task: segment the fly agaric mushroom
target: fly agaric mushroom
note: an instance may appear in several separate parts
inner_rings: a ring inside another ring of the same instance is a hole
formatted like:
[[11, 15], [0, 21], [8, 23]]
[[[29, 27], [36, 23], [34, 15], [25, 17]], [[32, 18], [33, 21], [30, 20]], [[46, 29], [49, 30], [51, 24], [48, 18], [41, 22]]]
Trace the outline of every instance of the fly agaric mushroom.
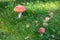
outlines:
[[45, 32], [45, 28], [41, 28], [43, 27], [39, 28], [38, 32], [41, 34], [43, 34]]
[[43, 27], [39, 28], [38, 32], [40, 33], [40, 36], [43, 36], [44, 31], [45, 33], [45, 28], [41, 28]]
[[19, 13], [18, 16], [19, 19], [22, 15], [22, 11], [23, 13], [26, 9], [24, 6], [20, 5], [19, 5], [15, 7], [14, 10], [14, 11]]

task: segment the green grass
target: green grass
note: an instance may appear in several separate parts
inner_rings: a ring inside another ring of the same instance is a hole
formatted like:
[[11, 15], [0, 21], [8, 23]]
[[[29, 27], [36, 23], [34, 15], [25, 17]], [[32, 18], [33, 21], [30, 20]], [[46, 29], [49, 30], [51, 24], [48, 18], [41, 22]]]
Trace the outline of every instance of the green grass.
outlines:
[[[26, 7], [26, 11], [24, 13], [23, 11], [23, 16], [19, 19], [17, 18], [18, 14], [13, 11], [14, 7], [19, 4], [15, 2], [8, 2], [8, 4], [4, 5], [3, 4], [0, 8], [1, 8], [0, 11], [1, 9], [0, 14], [0, 40], [25, 40], [26, 37], [28, 36], [30, 38], [26, 39], [27, 40], [50, 40], [48, 39], [53, 40], [60, 40], [60, 22], [59, 24], [60, 20], [60, 9], [59, 2], [58, 1], [54, 2], [44, 2], [46, 3], [42, 2], [38, 2], [38, 1], [34, 3], [32, 2], [28, 3], [30, 2], [23, 3], [23, 2], [20, 3]], [[43, 19], [48, 16], [50, 16], [48, 14], [48, 10], [49, 12], [50, 10], [54, 12], [54, 14], [53, 18], [50, 19], [48, 23], [49, 25], [47, 27], [43, 26]], [[46, 30], [43, 36], [41, 37], [39, 33], [38, 34], [38, 30], [40, 27], [44, 27]], [[26, 28], [27, 23], [28, 24], [31, 26], [28, 28]], [[53, 38], [51, 38], [51, 34], [52, 35], [56, 36]], [[3, 6], [3, 7], [2, 8], [2, 6]], [[37, 21], [37, 22], [36, 23], [36, 21]], [[37, 25], [37, 26], [36, 27], [36, 25]]]

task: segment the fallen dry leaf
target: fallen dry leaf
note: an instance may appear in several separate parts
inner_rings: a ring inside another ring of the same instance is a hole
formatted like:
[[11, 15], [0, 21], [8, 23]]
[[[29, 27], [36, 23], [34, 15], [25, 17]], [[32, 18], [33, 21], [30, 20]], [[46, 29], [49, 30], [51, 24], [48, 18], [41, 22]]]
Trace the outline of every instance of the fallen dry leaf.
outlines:
[[26, 28], [29, 28], [30, 26], [30, 24], [26, 24]]
[[30, 37], [28, 36], [26, 36], [25, 39], [26, 40]]

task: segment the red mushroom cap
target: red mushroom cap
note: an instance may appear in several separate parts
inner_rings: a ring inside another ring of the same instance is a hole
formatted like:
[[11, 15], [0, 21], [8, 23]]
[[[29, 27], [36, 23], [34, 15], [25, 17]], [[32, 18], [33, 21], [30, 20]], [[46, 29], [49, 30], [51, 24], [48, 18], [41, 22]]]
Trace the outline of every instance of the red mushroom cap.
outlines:
[[38, 30], [39, 33], [44, 33], [45, 31], [45, 29], [43, 28], [39, 28], [39, 32]]
[[26, 9], [24, 6], [20, 5], [19, 5], [15, 7], [14, 10], [16, 12], [21, 12], [21, 13], [25, 11]]

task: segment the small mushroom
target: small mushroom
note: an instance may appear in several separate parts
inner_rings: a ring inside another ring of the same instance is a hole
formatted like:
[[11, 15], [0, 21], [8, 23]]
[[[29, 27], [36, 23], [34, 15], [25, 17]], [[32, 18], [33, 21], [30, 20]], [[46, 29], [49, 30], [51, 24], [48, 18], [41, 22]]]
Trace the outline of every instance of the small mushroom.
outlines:
[[38, 31], [41, 35], [42, 34], [45, 32], [45, 28], [41, 27], [41, 29], [40, 27]]
[[19, 5], [15, 7], [14, 10], [14, 11], [18, 13], [18, 17], [19, 19], [22, 15], [22, 11], [23, 13], [26, 9], [24, 6], [20, 5]]
[[41, 27], [42, 28], [39, 28], [38, 32], [39, 32], [41, 37], [42, 37], [44, 32], [45, 32], [45, 28]]
[[50, 17], [46, 17], [44, 21], [44, 22], [48, 22], [50, 19]]

